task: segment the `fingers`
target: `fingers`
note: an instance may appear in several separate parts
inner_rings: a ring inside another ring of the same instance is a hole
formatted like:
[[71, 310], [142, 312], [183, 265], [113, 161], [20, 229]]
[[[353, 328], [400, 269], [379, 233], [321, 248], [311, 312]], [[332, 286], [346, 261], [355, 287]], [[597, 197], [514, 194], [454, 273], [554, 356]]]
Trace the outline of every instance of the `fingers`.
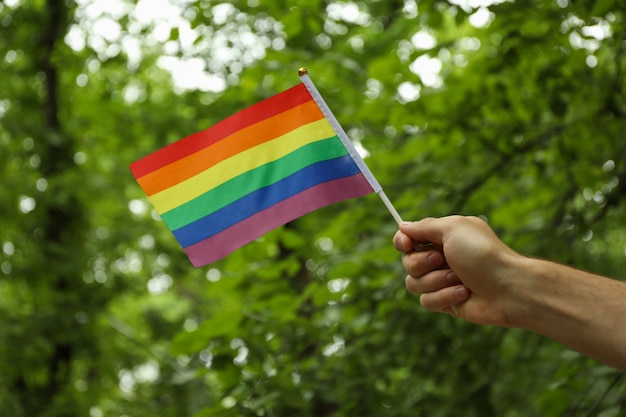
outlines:
[[453, 271], [448, 269], [446, 270], [436, 270], [422, 276], [421, 277], [407, 276], [405, 282], [407, 290], [412, 293], [416, 294], [420, 294], [434, 292], [449, 287], [457, 286], [463, 284]]
[[[393, 240], [395, 248], [402, 253], [402, 262], [405, 269], [409, 274], [406, 278], [405, 284], [408, 291], [420, 295], [420, 304], [428, 310], [442, 312], [458, 316], [463, 313], [461, 304], [468, 300], [471, 294], [470, 290], [464, 286], [458, 276], [448, 267], [443, 252], [443, 245], [444, 236], [458, 219], [452, 217], [445, 219], [428, 218], [417, 222], [405, 222], [400, 225], [400, 229], [395, 235]], [[419, 242], [429, 242], [430, 246], [419, 245]]]
[[431, 311], [451, 313], [458, 316], [450, 307], [454, 305], [458, 312], [462, 307], [461, 304], [468, 300], [471, 294], [470, 290], [466, 287], [462, 285], [455, 285], [457, 286], [447, 287], [438, 291], [423, 293], [420, 297], [420, 304], [425, 308]]
[[411, 251], [403, 253], [402, 260], [403, 266], [410, 276], [418, 277], [441, 267], [445, 261], [444, 256], [439, 252], [435, 250], [423, 251], [425, 252], [415, 251]]

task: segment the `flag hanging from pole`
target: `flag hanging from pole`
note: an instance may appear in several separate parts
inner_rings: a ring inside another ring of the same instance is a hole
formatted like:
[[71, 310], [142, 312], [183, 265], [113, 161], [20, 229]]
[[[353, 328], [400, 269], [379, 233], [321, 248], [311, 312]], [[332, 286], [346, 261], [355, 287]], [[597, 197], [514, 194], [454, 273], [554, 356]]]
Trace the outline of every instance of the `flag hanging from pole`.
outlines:
[[304, 70], [300, 70], [302, 83], [240, 111], [206, 130], [191, 135], [167, 146], [131, 164], [132, 173], [165, 223], [172, 232], [194, 266], [203, 266], [218, 260], [272, 230], [312, 211], [342, 200], [363, 196], [373, 192], [382, 193], [382, 189], [363, 161]]

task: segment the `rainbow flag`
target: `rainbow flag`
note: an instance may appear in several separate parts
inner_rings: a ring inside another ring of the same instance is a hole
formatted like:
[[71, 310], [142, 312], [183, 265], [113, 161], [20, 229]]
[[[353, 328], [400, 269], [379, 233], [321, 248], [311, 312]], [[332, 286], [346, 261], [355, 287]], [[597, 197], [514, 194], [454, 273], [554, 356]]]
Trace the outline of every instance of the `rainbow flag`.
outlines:
[[132, 173], [165, 223], [172, 232], [194, 266], [198, 267], [218, 260], [269, 231], [312, 211], [336, 202], [380, 191], [380, 186], [360, 157], [306, 74], [301, 76], [302, 83], [243, 110], [207, 129], [177, 141], [131, 164]]

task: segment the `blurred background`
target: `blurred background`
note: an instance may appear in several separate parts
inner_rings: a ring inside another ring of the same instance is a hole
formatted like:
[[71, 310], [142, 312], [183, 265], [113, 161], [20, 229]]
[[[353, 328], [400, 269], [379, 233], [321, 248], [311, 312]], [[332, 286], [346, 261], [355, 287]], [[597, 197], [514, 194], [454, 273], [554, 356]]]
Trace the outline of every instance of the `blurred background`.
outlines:
[[507, 244], [525, 255], [548, 258], [619, 279], [626, 278], [626, 5], [623, 0], [539, 0], [517, 1], [459, 0], [322, 1], [96, 0], [3, 0], [0, 7], [0, 409], [6, 416], [432, 416], [626, 416], [626, 383], [621, 374], [546, 339], [521, 330], [478, 326], [422, 310], [417, 297], [406, 292], [399, 254], [391, 246], [396, 224], [376, 195], [342, 202], [302, 217], [207, 267], [193, 268], [132, 177], [128, 164], [165, 145], [209, 126], [235, 112], [298, 83], [297, 69], [303, 65], [405, 220], [456, 213], [483, 216]]

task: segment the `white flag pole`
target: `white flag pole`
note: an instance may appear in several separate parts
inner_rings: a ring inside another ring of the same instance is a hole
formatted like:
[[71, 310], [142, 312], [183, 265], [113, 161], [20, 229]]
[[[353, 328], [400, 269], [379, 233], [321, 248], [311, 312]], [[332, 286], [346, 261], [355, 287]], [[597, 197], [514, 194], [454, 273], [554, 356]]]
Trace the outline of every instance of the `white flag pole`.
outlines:
[[298, 72], [303, 83], [322, 112], [331, 125], [333, 129], [373, 189], [378, 195], [396, 222], [399, 224], [403, 221], [400, 215], [384, 192], [381, 186], [367, 166], [328, 106], [315, 86], [308, 75], [308, 71], [304, 68], [300, 68]]

